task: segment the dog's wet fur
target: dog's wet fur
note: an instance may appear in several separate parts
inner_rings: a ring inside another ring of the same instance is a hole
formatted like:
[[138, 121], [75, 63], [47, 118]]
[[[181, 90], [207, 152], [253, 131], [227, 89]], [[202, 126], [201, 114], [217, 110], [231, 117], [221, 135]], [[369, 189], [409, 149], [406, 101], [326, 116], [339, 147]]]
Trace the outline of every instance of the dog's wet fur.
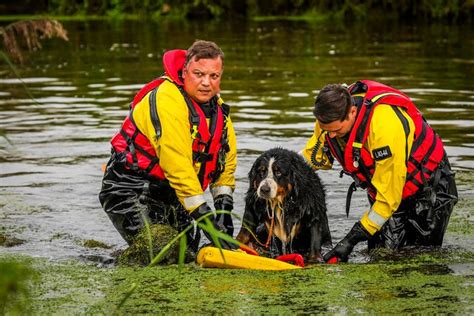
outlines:
[[[271, 256], [275, 256], [291, 253], [298, 253], [313, 261], [321, 261], [321, 246], [331, 244], [331, 238], [328, 223], [324, 189], [318, 175], [307, 165], [302, 157], [295, 152], [281, 148], [273, 148], [260, 155], [254, 163], [248, 175], [249, 179], [249, 188], [246, 195], [246, 201], [243, 224], [237, 238], [242, 243], [264, 250], [267, 239], [271, 242], [266, 250]], [[268, 239], [269, 231], [273, 226], [273, 231]]]

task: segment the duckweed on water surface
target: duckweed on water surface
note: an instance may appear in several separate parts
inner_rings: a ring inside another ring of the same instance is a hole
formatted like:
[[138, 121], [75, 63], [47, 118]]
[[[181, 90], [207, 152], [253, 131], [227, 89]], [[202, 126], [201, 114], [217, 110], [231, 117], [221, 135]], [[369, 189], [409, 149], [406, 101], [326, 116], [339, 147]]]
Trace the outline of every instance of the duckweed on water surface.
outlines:
[[[113, 268], [101, 268], [76, 261], [58, 262], [0, 254], [0, 313], [23, 314], [85, 314], [151, 314], [177, 313], [220, 314], [355, 313], [386, 314], [408, 313], [423, 314], [474, 314], [474, 296], [473, 286], [474, 268], [474, 254], [468, 246], [472, 241], [473, 232], [472, 225], [474, 199], [470, 185], [471, 172], [459, 174], [460, 200], [453, 212], [446, 237], [459, 239], [459, 246], [446, 246], [439, 249], [405, 249], [396, 253], [383, 249], [371, 254], [371, 264], [314, 265], [302, 270], [277, 272], [263, 271], [204, 269], [192, 264], [187, 264], [180, 270], [177, 265], [142, 268], [149, 258], [149, 253], [144, 245], [137, 250], [144, 262], [135, 262], [133, 266], [119, 265]], [[7, 232], [12, 230], [3, 228], [0, 232]], [[137, 285], [132, 292], [131, 285]]]
[[[132, 283], [138, 283], [137, 288], [121, 308], [122, 313], [142, 313], [185, 313], [192, 310], [201, 313], [309, 313], [348, 313], [361, 312], [374, 314], [397, 313], [440, 313], [473, 314], [473, 299], [474, 253], [461, 247], [435, 249], [407, 249], [395, 252], [381, 250], [371, 256], [372, 264], [315, 265], [300, 271], [275, 272], [205, 269], [190, 264], [180, 273], [175, 266], [137, 270], [119, 268], [114, 275], [114, 285], [107, 289], [106, 299], [114, 306], [119, 303]], [[472, 180], [472, 172], [462, 172], [457, 174], [461, 189], [460, 200], [452, 215], [447, 233], [464, 239], [464, 243], [472, 241], [472, 222], [474, 198], [470, 193], [472, 189], [464, 187]], [[99, 304], [93, 307], [91, 311], [100, 311], [103, 306]]]
[[[408, 261], [359, 264], [316, 265], [300, 270], [277, 272], [241, 270], [204, 269], [188, 263], [181, 271], [175, 265], [149, 268], [127, 267], [121, 266], [111, 269], [99, 268], [74, 262], [52, 263], [36, 259], [23, 259], [40, 277], [41, 281], [32, 287], [32, 299], [28, 305], [33, 314], [47, 314], [61, 311], [68, 314], [87, 313], [109, 313], [118, 307], [125, 296], [130, 295], [118, 311], [119, 314], [140, 314], [187, 313], [194, 311], [201, 314], [272, 313], [364, 312], [378, 314], [391, 313], [442, 313], [469, 314], [473, 312], [473, 288], [472, 284], [474, 261], [472, 254], [456, 250], [446, 251], [444, 256], [429, 259], [430, 254], [419, 254], [420, 260], [416, 262], [416, 256]], [[129, 292], [132, 284], [136, 284], [135, 291]], [[20, 303], [23, 298], [19, 296]]]

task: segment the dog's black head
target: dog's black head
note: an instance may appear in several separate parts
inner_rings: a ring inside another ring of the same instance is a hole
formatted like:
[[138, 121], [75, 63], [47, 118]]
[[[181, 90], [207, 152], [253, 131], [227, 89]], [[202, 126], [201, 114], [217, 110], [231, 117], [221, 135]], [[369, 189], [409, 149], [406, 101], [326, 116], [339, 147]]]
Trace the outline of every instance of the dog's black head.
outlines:
[[280, 148], [275, 148], [265, 152], [257, 158], [249, 173], [250, 184], [253, 188], [259, 198], [269, 201], [278, 202], [282, 203], [291, 191], [296, 189], [297, 183], [295, 180], [295, 172], [298, 172], [294, 168], [295, 164], [296, 154], [287, 150]]

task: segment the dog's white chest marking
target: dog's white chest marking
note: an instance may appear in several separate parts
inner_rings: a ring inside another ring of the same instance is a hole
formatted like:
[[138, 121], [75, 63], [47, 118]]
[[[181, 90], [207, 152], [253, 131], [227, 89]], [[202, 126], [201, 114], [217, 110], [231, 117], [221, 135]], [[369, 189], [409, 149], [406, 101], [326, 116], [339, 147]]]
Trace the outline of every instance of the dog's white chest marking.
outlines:
[[275, 221], [275, 226], [274, 224], [273, 232], [282, 242], [287, 243], [288, 241], [288, 237], [286, 233], [285, 226], [284, 212], [279, 204], [278, 204], [274, 206], [275, 212], [274, 211]]
[[300, 223], [296, 223], [291, 227], [289, 232], [287, 232], [285, 218], [285, 211], [283, 207], [281, 201], [269, 200], [266, 205], [267, 211], [267, 215], [270, 220], [265, 222], [268, 231], [270, 232], [278, 238], [285, 244], [290, 243], [300, 231]]
[[265, 222], [268, 231], [269, 231], [276, 236], [285, 244], [290, 242], [294, 238], [297, 233], [299, 229], [299, 225], [294, 225], [291, 230], [289, 236], [286, 230], [285, 217], [285, 213], [282, 207], [281, 203], [275, 202], [277, 203], [272, 203], [272, 201], [267, 201], [267, 212], [269, 212], [268, 216], [273, 222]]

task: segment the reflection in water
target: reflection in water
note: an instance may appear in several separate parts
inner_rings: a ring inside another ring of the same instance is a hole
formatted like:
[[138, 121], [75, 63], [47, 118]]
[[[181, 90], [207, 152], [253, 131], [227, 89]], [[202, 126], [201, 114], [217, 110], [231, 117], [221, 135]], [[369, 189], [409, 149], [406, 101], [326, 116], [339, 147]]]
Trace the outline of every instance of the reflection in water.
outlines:
[[[161, 75], [161, 55], [168, 49], [188, 47], [195, 38], [216, 40], [226, 54], [222, 96], [230, 105], [238, 139], [239, 163], [237, 171], [236, 212], [243, 214], [243, 199], [247, 186], [246, 175], [255, 158], [264, 150], [279, 146], [299, 151], [312, 133], [314, 121], [312, 111], [315, 97], [324, 84], [338, 82], [350, 83], [358, 79], [378, 80], [398, 88], [412, 96], [429, 121], [447, 144], [446, 149], [455, 169], [474, 169], [474, 92], [471, 85], [474, 72], [472, 33], [459, 26], [400, 26], [372, 28], [353, 26], [360, 36], [356, 42], [345, 29], [295, 22], [282, 26], [282, 22], [196, 25], [167, 22], [157, 25], [132, 22], [113, 24], [95, 21], [65, 23], [71, 39], [69, 43], [47, 42], [43, 50], [32, 56], [31, 64], [20, 69], [21, 81], [8, 74], [7, 65], [1, 65], [0, 92], [0, 200], [3, 215], [2, 225], [28, 242], [12, 250], [4, 248], [0, 251], [19, 251], [54, 258], [83, 255], [105, 254], [105, 250], [87, 249], [80, 246], [80, 240], [95, 239], [120, 247], [125, 245], [100, 207], [97, 197], [101, 183], [101, 165], [107, 162], [110, 149], [108, 142], [118, 129], [128, 110], [128, 105], [136, 91], [145, 83]], [[340, 239], [367, 206], [363, 191], [355, 193], [350, 216], [346, 219], [342, 206], [350, 179], [338, 177], [340, 168], [320, 174], [326, 186], [330, 225], [334, 240]], [[29, 99], [22, 83], [26, 85], [36, 100]]]

